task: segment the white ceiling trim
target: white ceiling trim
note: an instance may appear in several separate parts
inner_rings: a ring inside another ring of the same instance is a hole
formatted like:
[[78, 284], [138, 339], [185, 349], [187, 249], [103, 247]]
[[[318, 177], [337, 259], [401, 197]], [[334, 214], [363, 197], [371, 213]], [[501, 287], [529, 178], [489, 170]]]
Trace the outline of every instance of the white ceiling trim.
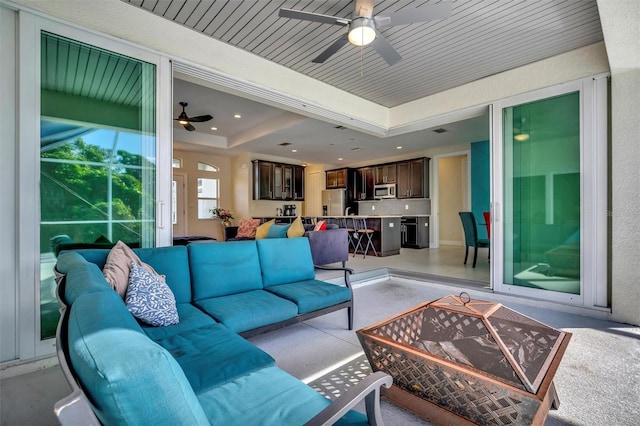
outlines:
[[332, 110], [308, 100], [306, 100], [229, 75], [217, 70], [207, 69], [175, 59], [173, 65], [174, 72], [179, 72], [215, 84], [225, 91], [258, 99], [273, 106], [277, 106], [286, 110], [310, 117], [322, 119], [373, 135], [381, 137], [387, 136], [388, 128]]

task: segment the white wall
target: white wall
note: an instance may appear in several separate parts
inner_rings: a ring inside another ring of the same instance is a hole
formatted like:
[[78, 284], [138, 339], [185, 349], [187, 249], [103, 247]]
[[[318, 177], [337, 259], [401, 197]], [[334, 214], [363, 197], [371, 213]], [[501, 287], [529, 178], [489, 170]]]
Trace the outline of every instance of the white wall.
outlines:
[[611, 227], [611, 282], [613, 319], [634, 324], [640, 324], [640, 263], [638, 259], [638, 250], [640, 238], [640, 222], [637, 217], [640, 210], [640, 198], [637, 193], [640, 186], [640, 146], [639, 142], [640, 127], [640, 2], [636, 0], [597, 0], [611, 69], [611, 205], [610, 213]]
[[439, 243], [447, 245], [464, 245], [464, 234], [458, 212], [469, 209], [467, 205], [468, 194], [466, 182], [468, 175], [467, 156], [459, 155], [461, 156], [442, 157], [438, 158], [438, 203]]

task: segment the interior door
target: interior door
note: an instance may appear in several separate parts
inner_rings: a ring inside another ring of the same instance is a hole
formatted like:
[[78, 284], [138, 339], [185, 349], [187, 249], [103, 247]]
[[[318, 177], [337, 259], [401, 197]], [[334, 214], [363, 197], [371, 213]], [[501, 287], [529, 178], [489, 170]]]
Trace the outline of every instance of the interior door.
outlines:
[[172, 214], [173, 236], [187, 236], [187, 209], [186, 176], [183, 174], [174, 173], [172, 183]]

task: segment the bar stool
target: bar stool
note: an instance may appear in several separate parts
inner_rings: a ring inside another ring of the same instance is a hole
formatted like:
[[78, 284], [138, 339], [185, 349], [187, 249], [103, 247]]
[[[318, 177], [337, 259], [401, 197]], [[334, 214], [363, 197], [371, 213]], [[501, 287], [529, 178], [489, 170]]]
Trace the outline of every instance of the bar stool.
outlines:
[[340, 227], [347, 230], [349, 249], [353, 248], [355, 254], [356, 245], [355, 240], [357, 240], [357, 235], [355, 231], [352, 218], [345, 217], [340, 219]]
[[358, 242], [354, 251], [354, 257], [359, 248], [361, 248], [363, 240], [365, 241], [365, 246], [363, 252], [363, 258], [366, 258], [369, 248], [373, 249], [375, 255], [378, 256], [377, 252], [373, 243], [372, 238], [375, 230], [368, 228], [366, 222], [366, 218], [354, 218], [354, 226], [357, 237]]

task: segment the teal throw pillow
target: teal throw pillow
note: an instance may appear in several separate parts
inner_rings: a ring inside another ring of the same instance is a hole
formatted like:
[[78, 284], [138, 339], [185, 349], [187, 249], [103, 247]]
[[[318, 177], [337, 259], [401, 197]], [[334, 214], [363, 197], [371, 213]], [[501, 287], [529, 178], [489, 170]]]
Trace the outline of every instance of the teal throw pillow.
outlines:
[[290, 224], [284, 225], [273, 224], [269, 229], [267, 233], [267, 238], [286, 238], [287, 236], [287, 232], [290, 226]]
[[179, 321], [175, 298], [168, 285], [148, 270], [132, 261], [128, 287], [125, 299], [126, 306], [133, 316], [150, 325], [155, 326], [165, 326], [177, 324]]

